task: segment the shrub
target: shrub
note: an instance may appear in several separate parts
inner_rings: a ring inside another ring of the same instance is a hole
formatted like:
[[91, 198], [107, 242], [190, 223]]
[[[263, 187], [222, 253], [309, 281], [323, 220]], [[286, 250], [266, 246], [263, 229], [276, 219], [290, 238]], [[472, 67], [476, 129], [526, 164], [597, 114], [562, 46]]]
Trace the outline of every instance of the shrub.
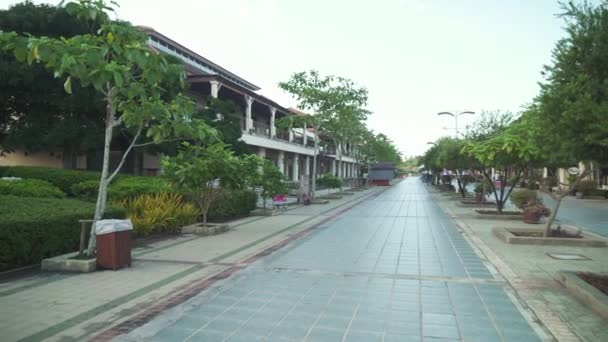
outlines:
[[608, 190], [599, 189], [595, 189], [591, 191], [590, 192], [588, 196], [590, 196], [603, 197], [608, 198]]
[[81, 199], [86, 200], [95, 200], [97, 196], [98, 191], [100, 182], [99, 180], [90, 180], [75, 184], [70, 187], [70, 193], [74, 196]]
[[6, 171], [10, 168], [7, 166], [0, 166], [0, 178], [2, 177], [6, 177], [5, 176]]
[[96, 180], [99, 181], [100, 177], [100, 173], [98, 172], [77, 170], [50, 168], [17, 166], [15, 167], [11, 167], [6, 170], [4, 176], [10, 176], [28, 179], [38, 179], [47, 181], [60, 189], [66, 193], [70, 193], [72, 185], [86, 181]]
[[166, 193], [171, 191], [171, 185], [165, 178], [153, 176], [142, 176], [138, 177], [132, 176], [134, 177], [126, 177], [115, 181], [115, 183], [111, 184], [108, 193], [109, 200], [122, 200], [137, 197], [146, 194], [153, 194]]
[[595, 181], [589, 180], [582, 180], [576, 187], [576, 192], [582, 192], [584, 196], [589, 196], [592, 191], [597, 189], [597, 186]]
[[234, 190], [230, 191], [223, 191], [222, 195], [218, 200], [211, 204], [208, 215], [210, 221], [220, 222], [239, 217], [248, 215], [251, 210], [255, 209], [257, 201], [257, 194], [252, 190]]
[[[11, 210], [0, 210], [0, 270], [4, 270], [32, 264], [40, 262], [42, 259], [77, 250], [80, 237], [80, 219], [90, 219], [94, 216], [95, 207], [93, 203], [70, 199], [40, 198], [12, 196], [0, 196], [0, 207]], [[125, 213], [124, 209], [109, 207], [106, 211], [105, 218], [125, 218]]]
[[479, 194], [481, 194], [483, 191], [483, 183], [477, 183], [474, 188], [474, 193]]
[[523, 210], [527, 203], [532, 201], [536, 202], [540, 202], [541, 200], [538, 195], [536, 191], [532, 190], [518, 190], [520, 191], [515, 191], [511, 193], [510, 197], [513, 204], [518, 208]]
[[341, 180], [338, 176], [336, 176], [330, 173], [326, 173], [317, 178], [316, 184], [322, 187], [333, 189], [334, 188], [338, 188], [342, 185]]
[[11, 195], [25, 197], [38, 197], [42, 198], [46, 197], [51, 198], [61, 198], [65, 197], [65, 193], [55, 186], [46, 181], [36, 179], [4, 180], [0, 179], [0, 195]]
[[118, 202], [114, 203], [127, 209], [127, 215], [133, 224], [135, 234], [140, 236], [147, 235], [154, 233], [175, 233], [182, 227], [196, 222], [198, 217], [199, 211], [194, 205], [183, 200], [181, 195], [174, 193], [159, 193], [155, 194], [146, 194]]
[[[111, 183], [108, 192], [108, 198], [113, 201], [129, 199], [146, 194], [154, 194], [170, 192], [171, 188], [167, 180], [161, 177], [147, 177], [125, 176]], [[99, 179], [92, 181], [87, 181], [72, 185], [70, 189], [72, 194], [77, 197], [88, 200], [95, 200], [97, 196], [99, 185]]]

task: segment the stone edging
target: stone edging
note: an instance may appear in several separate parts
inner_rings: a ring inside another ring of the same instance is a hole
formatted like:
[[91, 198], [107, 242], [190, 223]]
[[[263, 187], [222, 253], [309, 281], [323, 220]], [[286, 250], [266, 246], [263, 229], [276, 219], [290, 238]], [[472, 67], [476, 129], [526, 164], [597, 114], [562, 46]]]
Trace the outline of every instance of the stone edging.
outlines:
[[519, 228], [493, 227], [492, 230], [495, 236], [505, 243], [512, 244], [541, 245], [556, 245], [563, 246], [586, 247], [608, 247], [607, 240], [592, 235], [588, 233], [583, 233], [581, 238], [568, 238], [534, 237], [518, 236], [512, 233], [527, 233], [542, 232], [545, 230], [541, 228]]
[[595, 311], [605, 319], [608, 319], [608, 296], [603, 293], [593, 286], [589, 284], [578, 276], [576, 272], [568, 271], [562, 271], [557, 274], [556, 280], [564, 286], [572, 295]]
[[482, 209], [474, 209], [473, 211], [476, 218], [482, 219], [499, 220], [518, 220], [523, 221], [523, 213], [521, 214], [501, 214], [503, 215], [495, 214], [483, 214], [479, 213], [479, 210], [484, 210]]

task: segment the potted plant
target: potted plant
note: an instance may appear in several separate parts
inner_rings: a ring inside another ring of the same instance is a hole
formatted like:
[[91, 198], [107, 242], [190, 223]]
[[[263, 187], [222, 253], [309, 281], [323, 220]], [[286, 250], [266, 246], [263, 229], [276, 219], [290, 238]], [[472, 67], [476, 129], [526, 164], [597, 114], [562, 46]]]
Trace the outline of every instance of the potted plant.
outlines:
[[541, 200], [531, 200], [524, 205], [523, 210], [523, 215], [525, 223], [535, 224], [540, 222], [540, 217], [547, 217], [551, 215], [551, 210], [544, 205]]
[[511, 195], [511, 201], [515, 206], [521, 210], [523, 210], [527, 203], [534, 201], [540, 201], [537, 192], [533, 190], [524, 189], [522, 190], [514, 191]]

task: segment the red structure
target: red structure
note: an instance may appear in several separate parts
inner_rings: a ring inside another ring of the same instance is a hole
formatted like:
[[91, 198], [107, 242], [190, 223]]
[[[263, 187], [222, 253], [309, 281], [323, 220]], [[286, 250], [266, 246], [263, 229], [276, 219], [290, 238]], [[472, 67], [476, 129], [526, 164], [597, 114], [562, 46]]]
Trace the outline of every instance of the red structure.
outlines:
[[390, 182], [395, 178], [395, 166], [391, 163], [386, 162], [374, 164], [370, 166], [370, 171], [369, 178], [372, 184], [380, 186], [390, 186]]
[[124, 231], [117, 231], [97, 236], [96, 240], [97, 258], [97, 265], [101, 268], [116, 270], [123, 267], [131, 266], [131, 230], [126, 230]]

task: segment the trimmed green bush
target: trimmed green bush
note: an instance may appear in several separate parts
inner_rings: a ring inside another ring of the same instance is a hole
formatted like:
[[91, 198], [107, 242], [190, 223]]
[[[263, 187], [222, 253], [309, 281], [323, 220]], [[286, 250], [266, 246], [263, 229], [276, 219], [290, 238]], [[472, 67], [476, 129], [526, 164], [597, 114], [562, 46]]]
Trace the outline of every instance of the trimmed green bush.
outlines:
[[596, 182], [591, 180], [582, 180], [576, 187], [576, 192], [582, 192], [584, 196], [588, 196], [590, 195], [592, 191], [596, 190], [597, 188]]
[[208, 220], [212, 222], [222, 222], [231, 219], [248, 215], [251, 210], [255, 209], [257, 201], [257, 196], [254, 190], [234, 190], [229, 192], [225, 191], [222, 197], [216, 201], [212, 202], [208, 214]]
[[74, 196], [80, 199], [93, 201], [96, 200], [97, 195], [99, 187], [99, 180], [88, 180], [90, 181], [79, 182], [81, 183], [73, 184], [70, 188], [70, 193]]
[[[95, 207], [93, 203], [70, 199], [39, 198], [11, 196], [0, 196], [0, 207], [7, 210], [0, 210], [0, 271], [37, 263], [46, 258], [78, 250], [80, 235], [79, 219], [92, 219]], [[125, 218], [126, 214], [124, 209], [108, 207], [105, 218]]]
[[49, 182], [37, 179], [4, 180], [0, 179], [0, 195], [11, 195], [25, 197], [38, 197], [42, 198], [46, 197], [51, 198], [61, 198], [65, 197], [65, 193], [55, 186], [50, 183]]
[[131, 199], [146, 194], [156, 194], [170, 192], [171, 190], [171, 185], [165, 178], [156, 176], [141, 176], [137, 177], [133, 176], [131, 177], [126, 177], [118, 179], [113, 183], [110, 186], [108, 193], [108, 198], [111, 200], [118, 200]]
[[592, 192], [591, 190], [587, 196], [602, 197], [608, 198], [608, 190], [598, 189], [593, 189]]
[[6, 171], [11, 167], [6, 166], [0, 166], [0, 177], [5, 177], [5, 175]]
[[17, 167], [10, 167], [4, 172], [4, 176], [20, 177], [26, 179], [38, 179], [47, 181], [60, 189], [66, 193], [70, 193], [72, 185], [86, 181], [99, 180], [101, 176], [99, 172], [66, 169], [35, 167], [15, 166]]
[[321, 187], [333, 189], [336, 188], [340, 188], [342, 182], [341, 178], [330, 173], [326, 173], [317, 178], [316, 184]]
[[[165, 178], [153, 176], [148, 177], [128, 176], [124, 176], [111, 183], [108, 192], [108, 198], [113, 201], [130, 199], [147, 194], [155, 194], [171, 192], [171, 188], [170, 184]], [[99, 185], [99, 179], [92, 181], [87, 181], [72, 185], [70, 189], [71, 194], [81, 199], [95, 201], [97, 196]]]

